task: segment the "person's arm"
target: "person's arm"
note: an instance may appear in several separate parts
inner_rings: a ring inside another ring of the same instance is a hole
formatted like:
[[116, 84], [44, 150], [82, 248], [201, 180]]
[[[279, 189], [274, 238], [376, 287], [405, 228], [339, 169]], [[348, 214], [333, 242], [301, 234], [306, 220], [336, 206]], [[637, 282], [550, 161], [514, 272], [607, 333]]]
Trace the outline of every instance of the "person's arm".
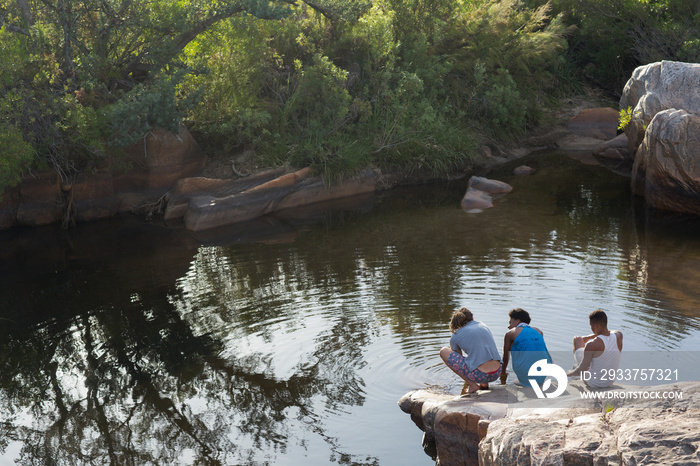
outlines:
[[502, 369], [500, 377], [501, 384], [505, 384], [508, 375], [506, 369], [509, 361], [510, 351], [512, 346], [513, 340], [511, 330], [505, 334], [504, 338], [503, 355]]
[[589, 339], [586, 344], [584, 348], [584, 357], [580, 364], [576, 368], [571, 371], [567, 372], [567, 376], [577, 376], [581, 374], [581, 372], [588, 370], [589, 368], [595, 352], [602, 352], [605, 348], [604, 344], [601, 340], [594, 338], [597, 336], [593, 335], [593, 339]]
[[452, 335], [449, 342], [449, 346], [452, 350], [453, 351], [459, 353], [460, 355], [462, 354], [461, 347], [457, 344], [457, 340], [454, 333]]

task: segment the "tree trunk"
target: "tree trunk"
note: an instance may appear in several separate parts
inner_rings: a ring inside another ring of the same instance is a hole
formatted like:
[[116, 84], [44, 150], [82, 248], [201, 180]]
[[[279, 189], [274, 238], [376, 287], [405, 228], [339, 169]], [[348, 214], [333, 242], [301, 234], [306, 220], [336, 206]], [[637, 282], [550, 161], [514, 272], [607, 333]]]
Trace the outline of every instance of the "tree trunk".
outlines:
[[30, 26], [34, 24], [33, 16], [27, 0], [17, 0], [17, 4], [21, 12], [22, 17], [26, 24]]

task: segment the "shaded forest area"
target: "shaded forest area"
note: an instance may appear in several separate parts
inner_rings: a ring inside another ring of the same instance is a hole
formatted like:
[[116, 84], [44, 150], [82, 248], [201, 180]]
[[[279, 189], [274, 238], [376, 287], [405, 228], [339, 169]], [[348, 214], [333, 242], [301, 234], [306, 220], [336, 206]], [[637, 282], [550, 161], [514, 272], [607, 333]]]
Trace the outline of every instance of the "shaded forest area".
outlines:
[[593, 86], [616, 98], [635, 66], [661, 60], [700, 61], [700, 0], [455, 0], [161, 0], [0, 0], [0, 193], [34, 170], [55, 169], [67, 184], [78, 173], [103, 167], [128, 169], [121, 157], [122, 148], [139, 141], [157, 126], [174, 131], [183, 122], [209, 153], [234, 153], [252, 148], [260, 165], [310, 166], [328, 179], [340, 178], [366, 167], [395, 167], [407, 170], [427, 170], [437, 174], [467, 165], [477, 157], [475, 147], [485, 141], [514, 141], [542, 123], [546, 108], [556, 107], [559, 99]]

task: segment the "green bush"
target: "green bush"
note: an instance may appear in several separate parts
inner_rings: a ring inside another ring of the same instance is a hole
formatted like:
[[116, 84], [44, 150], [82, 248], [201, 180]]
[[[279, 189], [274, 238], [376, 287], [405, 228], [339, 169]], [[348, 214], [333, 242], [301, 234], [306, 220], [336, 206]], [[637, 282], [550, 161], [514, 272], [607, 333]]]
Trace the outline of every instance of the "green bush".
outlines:
[[24, 140], [18, 128], [7, 124], [0, 124], [0, 200], [2, 200], [2, 193], [6, 188], [16, 186], [19, 182], [26, 169], [30, 167], [34, 159], [34, 151], [31, 145]]
[[554, 0], [557, 9], [565, 13], [567, 22], [577, 27], [576, 32], [570, 39], [571, 51], [569, 58], [587, 77], [611, 93], [620, 94], [626, 82], [636, 67], [661, 60], [700, 61], [700, 3], [683, 0]]

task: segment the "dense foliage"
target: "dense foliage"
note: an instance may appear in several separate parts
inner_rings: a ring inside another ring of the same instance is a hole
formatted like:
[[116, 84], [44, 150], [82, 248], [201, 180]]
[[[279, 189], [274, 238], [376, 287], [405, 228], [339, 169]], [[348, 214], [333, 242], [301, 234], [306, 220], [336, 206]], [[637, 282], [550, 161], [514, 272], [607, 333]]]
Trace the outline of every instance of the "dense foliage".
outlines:
[[441, 172], [465, 165], [473, 156], [475, 144], [484, 139], [511, 140], [538, 124], [542, 109], [579, 82], [580, 72], [617, 93], [635, 65], [660, 59], [698, 60], [698, 3], [679, 0], [552, 0], [552, 4], [534, 0], [322, 0], [294, 3], [282, 0], [166, 0], [155, 2], [140, 0], [0, 0], [0, 189], [17, 183], [28, 170], [54, 168], [66, 181], [82, 170], [119, 162], [119, 148], [134, 143], [156, 126], [174, 130], [183, 119], [209, 151], [235, 151], [252, 147], [265, 164], [309, 165], [330, 179], [372, 166]]

